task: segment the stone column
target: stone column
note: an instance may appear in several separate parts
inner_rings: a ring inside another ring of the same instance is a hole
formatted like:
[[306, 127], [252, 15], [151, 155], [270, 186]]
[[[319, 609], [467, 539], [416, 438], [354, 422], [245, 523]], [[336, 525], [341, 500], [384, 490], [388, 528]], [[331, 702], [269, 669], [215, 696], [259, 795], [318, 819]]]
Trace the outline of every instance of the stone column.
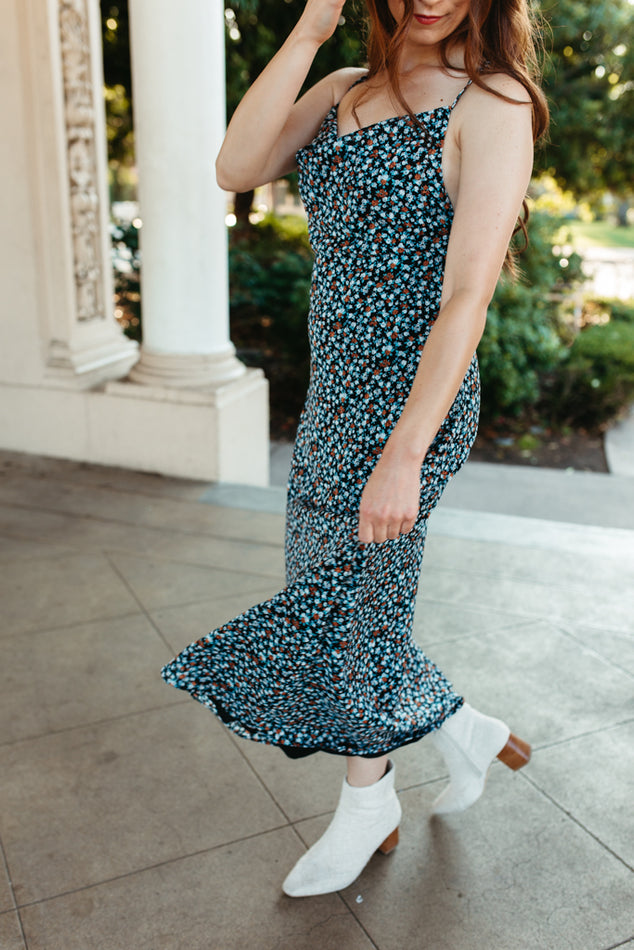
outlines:
[[[9, 278], [2, 281], [4, 301], [21, 301], [7, 323], [7, 336], [0, 347], [0, 376], [3, 381], [36, 384], [43, 380], [61, 388], [86, 389], [125, 375], [138, 358], [138, 346], [124, 336], [114, 317], [112, 274], [108, 228], [108, 204], [100, 13], [98, 0], [17, 0], [3, 6], [2, 69], [0, 85], [6, 110], [4, 129], [10, 146], [0, 160], [7, 201], [5, 220], [12, 233], [4, 243], [2, 266]], [[15, 333], [17, 312], [21, 333]], [[29, 324], [28, 342], [24, 339], [27, 320]]]
[[260, 369], [248, 369], [236, 358], [228, 329], [227, 241], [225, 223], [225, 195], [215, 182], [214, 162], [225, 130], [224, 45], [224, 10], [218, 0], [129, 0], [131, 31], [134, 112], [141, 216], [143, 346], [140, 360], [126, 381], [107, 383], [104, 398], [95, 402], [94, 427], [103, 456], [126, 465], [192, 477], [262, 485], [268, 484], [269, 456], [268, 421], [268, 384]]
[[141, 359], [129, 377], [141, 384], [186, 388], [213, 387], [244, 375], [245, 367], [237, 358], [229, 338], [227, 254], [224, 194], [215, 182], [214, 163], [225, 129], [224, 24], [222, 6], [215, 0], [130, 0], [130, 11], [135, 135], [141, 217], [143, 340]]
[[216, 187], [212, 163], [224, 126], [224, 91], [222, 85], [222, 7], [213, 0], [133, 0], [137, 102], [135, 112], [140, 134], [143, 212], [146, 218], [144, 281], [145, 348], [136, 383], [124, 378], [138, 358], [138, 346], [123, 335], [114, 318], [109, 240], [99, 0], [0, 0], [3, 16], [0, 38], [0, 90], [6, 135], [0, 145], [0, 176], [5, 184], [0, 229], [0, 286], [0, 447], [192, 478], [264, 485], [268, 482], [268, 385], [261, 371], [244, 367], [235, 357], [227, 332], [227, 264], [223, 193]]

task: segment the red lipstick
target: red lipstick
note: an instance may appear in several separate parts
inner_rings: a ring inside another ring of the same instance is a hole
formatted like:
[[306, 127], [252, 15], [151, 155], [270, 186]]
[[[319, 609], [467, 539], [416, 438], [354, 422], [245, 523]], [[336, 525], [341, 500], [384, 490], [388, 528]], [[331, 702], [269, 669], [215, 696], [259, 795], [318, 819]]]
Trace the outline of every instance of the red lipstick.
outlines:
[[423, 25], [432, 25], [438, 22], [443, 17], [439, 16], [434, 16], [414, 15], [414, 17], [417, 21]]

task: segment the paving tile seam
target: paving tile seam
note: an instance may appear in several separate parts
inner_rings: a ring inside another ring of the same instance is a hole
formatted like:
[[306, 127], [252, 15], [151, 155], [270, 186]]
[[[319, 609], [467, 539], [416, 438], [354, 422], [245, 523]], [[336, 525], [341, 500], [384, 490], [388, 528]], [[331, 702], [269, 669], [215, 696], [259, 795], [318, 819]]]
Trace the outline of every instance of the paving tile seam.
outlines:
[[159, 868], [165, 867], [244, 842], [289, 829], [290, 824], [283, 824], [268, 829], [222, 842], [212, 846], [183, 854], [148, 865], [139, 867], [123, 873], [40, 898], [26, 901], [17, 904], [15, 910], [17, 911], [52, 902], [75, 894], [101, 887], [142, 874]]
[[[367, 937], [373, 950], [381, 950], [369, 936], [363, 925], [347, 905], [342, 895], [338, 892], [334, 892], [343, 905], [341, 913], [331, 913], [311, 926], [307, 928], [290, 931], [285, 935], [285, 942], [296, 937], [308, 937], [311, 932], [319, 930], [331, 920], [342, 919], [348, 919], [352, 916], [355, 921], [363, 932]], [[275, 950], [270, 944], [266, 950]]]
[[[211, 601], [215, 605], [220, 603], [224, 600], [230, 600], [236, 597], [236, 594], [228, 594], [217, 598], [208, 595], [199, 599], [188, 600], [183, 602], [179, 601], [170, 601], [169, 603], [155, 604], [151, 604], [146, 608], [148, 611], [157, 612], [162, 610], [183, 609], [201, 605]], [[270, 588], [262, 588], [264, 589], [251, 591], [247, 590], [243, 592], [248, 598], [252, 594], [256, 597], [263, 593], [267, 600], [271, 595]], [[248, 607], [256, 605], [255, 599], [252, 604]], [[237, 593], [242, 595], [242, 590]], [[206, 633], [211, 632], [207, 629]]]
[[[65, 517], [100, 524], [112, 524], [124, 527], [159, 532], [168, 532], [185, 537], [211, 538], [221, 541], [230, 541], [234, 543], [243, 543], [256, 544], [263, 547], [280, 548], [284, 545], [283, 531], [279, 541], [272, 542], [263, 539], [256, 542], [246, 540], [242, 535], [238, 537], [214, 532], [205, 532], [189, 530], [171, 525], [158, 525], [133, 522], [132, 526], [129, 520], [82, 513], [77, 513], [67, 510], [29, 504], [22, 504], [14, 503], [10, 505], [0, 501], [0, 510], [5, 509], [12, 511], [32, 511], [60, 517]], [[75, 547], [73, 541], [65, 541], [64, 545]], [[24, 536], [20, 535], [19, 540]], [[279, 516], [283, 521], [283, 516]]]
[[542, 751], [546, 751], [553, 748], [588, 737], [618, 729], [631, 723], [634, 723], [634, 716], [630, 716], [613, 724], [597, 726], [595, 729], [590, 729], [574, 735], [551, 741], [546, 741], [538, 745], [532, 745], [532, 754]]
[[620, 626], [608, 625], [603, 622], [595, 622], [591, 620], [586, 620], [570, 621], [563, 617], [558, 617], [554, 618], [541, 618], [551, 625], [571, 623], [571, 622], [578, 623], [578, 625], [593, 632], [604, 632], [610, 634], [621, 635], [626, 634], [632, 637], [632, 630], [631, 626]]
[[150, 707], [92, 721], [85, 721], [78, 724], [51, 730], [31, 736], [27, 736], [5, 741], [0, 741], [0, 749], [12, 747], [24, 743], [42, 740], [52, 736], [60, 735], [84, 729], [94, 728], [137, 716], [149, 714], [182, 706], [191, 702], [189, 697], [185, 696], [159, 706]]
[[441, 782], [445, 782], [448, 778], [448, 773], [443, 773], [442, 775], [419, 782], [415, 782], [409, 785], [398, 786], [396, 790], [399, 795], [410, 791], [427, 787]]
[[2, 840], [0, 838], [0, 858], [3, 865], [13, 907], [4, 913], [12, 913], [16, 914], [19, 928], [24, 947], [28, 948], [27, 942], [19, 907], [16, 898], [14, 890], [10, 868]]
[[28, 950], [28, 945], [26, 941], [26, 937], [21, 918], [19, 910], [15, 909], [4, 912], [0, 912], [0, 919], [4, 918], [5, 916], [14, 915], [17, 920], [18, 926], [20, 932], [21, 940], [21, 946], [22, 950]]
[[[121, 496], [128, 495], [151, 499], [160, 499], [181, 504], [201, 504], [198, 498], [192, 499], [183, 498], [159, 491], [151, 491], [149, 487], [143, 489], [130, 486], [120, 488], [115, 484], [96, 482], [88, 482], [81, 479], [70, 478], [66, 475], [61, 476], [53, 472], [40, 475], [35, 475], [26, 469], [21, 469], [19, 476], [0, 474], [0, 489], [4, 483], [10, 485], [13, 481], [18, 488], [27, 479], [32, 482], [52, 483], [80, 488], [87, 490], [109, 491]], [[211, 483], [200, 483], [202, 491], [206, 491]], [[221, 506], [206, 504], [208, 508]], [[130, 470], [121, 470], [125, 475]], [[182, 481], [190, 481], [183, 478]]]
[[256, 597], [263, 593], [270, 598], [270, 586], [259, 589], [249, 590], [241, 590], [237, 592], [226, 594], [216, 597], [207, 597], [202, 601], [196, 601], [188, 602], [183, 605], [174, 605], [171, 603], [159, 608], [151, 608], [155, 610], [170, 609], [174, 606], [194, 606], [208, 601], [212, 601], [214, 605], [221, 605], [226, 601], [230, 602], [238, 596], [246, 595], [250, 598], [252, 595]]
[[162, 643], [166, 646], [169, 651], [173, 649], [149, 613], [145, 606], [139, 598], [123, 573], [122, 573], [109, 555], [104, 553], [104, 556], [111, 569], [119, 578], [121, 582], [128, 591], [157, 635]]
[[2, 840], [0, 837], [0, 862], [4, 870], [13, 906], [10, 910], [17, 910], [17, 902], [15, 896], [11, 874], [8, 861]]
[[607, 852], [628, 870], [634, 874], [634, 866], [629, 864], [623, 857], [616, 852], [597, 835], [593, 832], [579, 819], [574, 814], [568, 810], [526, 773], [520, 773], [520, 778], [530, 785], [571, 821], [598, 844], [601, 848]]
[[[449, 779], [449, 773], [445, 772], [435, 777], [419, 782], [415, 782], [406, 786], [398, 786], [396, 790], [399, 795], [410, 791], [424, 788], [445, 782]], [[500, 761], [494, 760], [488, 769], [500, 769], [504, 772], [503, 765]], [[543, 746], [532, 745], [532, 755], [542, 750]], [[297, 821], [303, 821], [308, 819], [302, 818]], [[561, 744], [569, 740], [561, 740]], [[321, 816], [312, 816], [310, 817], [323, 817]], [[428, 817], [432, 817], [431, 812]]]
[[622, 947], [634, 940], [634, 931], [631, 936], [628, 937], [624, 940], [616, 944], [613, 944], [608, 947], [602, 948], [600, 950], [617, 950], [617, 948]]
[[497, 634], [532, 626], [535, 622], [530, 618], [525, 617], [515, 622], [507, 623], [501, 626], [496, 626], [489, 630], [475, 632], [472, 630], [463, 634], [436, 640], [425, 640], [424, 651], [429, 647], [449, 645], [476, 636], [487, 636], [490, 634]]
[[11, 632], [0, 635], [0, 643], [20, 637], [38, 635], [44, 636], [66, 630], [71, 631], [76, 628], [86, 627], [87, 625], [98, 624], [115, 620], [121, 620], [137, 618], [145, 615], [144, 610], [128, 610], [123, 613], [112, 615], [101, 615], [97, 617], [91, 616], [81, 620], [75, 620], [70, 623], [51, 625], [44, 627], [40, 627], [26, 628], [16, 633]]
[[358, 916], [354, 905], [351, 905], [341, 892], [336, 892], [339, 897], [348, 911], [354, 919], [368, 940], [373, 950], [380, 950], [380, 946], [375, 942], [367, 928]]
[[422, 603], [444, 607], [449, 605], [455, 608], [463, 609], [471, 613], [478, 614], [484, 616], [491, 615], [495, 617], [501, 617], [508, 618], [507, 626], [521, 625], [522, 626], [529, 625], [533, 622], [532, 618], [522, 614], [515, 614], [510, 611], [505, 610], [492, 606], [475, 603], [466, 602], [462, 603], [430, 597], [424, 596], [424, 588], [421, 587], [418, 594], [417, 605]]
[[[556, 624], [577, 622], [569, 618], [558, 616], [553, 618], [551, 614], [522, 612], [515, 614], [518, 623], [525, 621], [529, 623], [542, 622], [552, 626]], [[470, 611], [483, 613], [488, 612], [502, 612], [493, 607], [489, 607], [485, 604], [477, 604], [473, 602], [456, 602], [452, 600], [434, 599], [433, 603], [444, 606], [463, 607]], [[596, 622], [585, 619], [578, 624], [590, 630], [619, 634], [631, 634], [631, 628], [627, 626], [608, 626], [603, 622]], [[421, 596], [418, 603], [432, 603], [427, 598]], [[574, 590], [569, 593], [574, 594], [579, 592]], [[559, 590], [566, 590], [562, 586]]]
[[292, 825], [290, 817], [282, 806], [277, 800], [275, 796], [248, 757], [241, 743], [245, 740], [229, 732], [228, 737], [235, 748], [248, 767], [271, 800], [279, 810], [287, 821], [288, 825]]
[[[132, 552], [127, 549], [114, 548], [109, 545], [102, 548], [95, 549], [106, 557], [119, 555], [164, 564], [171, 564], [198, 569], [205, 569], [219, 573], [242, 574], [257, 578], [263, 578], [267, 580], [280, 580], [280, 573], [265, 573], [251, 570], [245, 571], [235, 567], [224, 567], [204, 561], [190, 561], [162, 556], [153, 552], [150, 558], [136, 551]], [[233, 595], [225, 595], [228, 597]]]
[[[593, 654], [604, 662], [629, 678], [634, 680], [634, 674], [629, 670], [605, 655], [601, 651], [585, 642], [568, 629], [554, 625], [556, 630], [579, 646], [584, 650]], [[599, 628], [608, 632], [620, 633], [622, 631], [603, 627]], [[589, 625], [590, 629], [595, 629]]]
[[600, 623], [586, 620], [579, 620], [571, 621], [561, 617], [558, 617], [553, 620], [548, 621], [552, 624], [565, 626], [573, 624], [582, 628], [594, 631], [604, 632], [609, 634], [622, 635], [625, 633], [629, 638], [634, 640], [634, 635], [631, 626], [625, 628], [612, 626], [604, 622]]
[[[105, 557], [118, 555], [161, 563], [172, 564], [199, 569], [207, 569], [222, 573], [241, 574], [246, 574], [252, 577], [278, 580], [280, 579], [279, 571], [275, 573], [266, 573], [252, 570], [244, 571], [239, 568], [225, 567], [204, 561], [191, 561], [180, 558], [168, 557], [159, 553], [152, 552], [149, 558], [146, 552], [131, 551], [126, 548], [113, 547], [109, 545], [95, 545], [78, 543], [76, 547], [71, 544], [64, 544], [67, 550], [63, 557], [80, 557], [87, 554], [92, 556], [101, 555]], [[19, 541], [28, 540], [50, 545], [51, 541], [43, 537], [15, 535], [8, 532], [0, 531], [0, 539]], [[36, 555], [19, 559], [27, 561], [36, 560], [41, 561], [45, 560], [58, 561], [60, 557], [59, 553], [43, 555]], [[258, 541], [253, 546], [260, 546]]]

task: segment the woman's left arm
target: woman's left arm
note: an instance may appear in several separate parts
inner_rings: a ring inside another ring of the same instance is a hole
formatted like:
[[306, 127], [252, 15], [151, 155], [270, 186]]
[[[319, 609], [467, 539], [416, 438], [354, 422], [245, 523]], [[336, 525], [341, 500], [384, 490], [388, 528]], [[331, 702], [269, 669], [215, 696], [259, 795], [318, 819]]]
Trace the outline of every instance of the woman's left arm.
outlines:
[[380, 542], [411, 530], [419, 509], [420, 468], [429, 447], [455, 399], [484, 330], [487, 309], [494, 292], [512, 233], [530, 180], [533, 158], [531, 108], [522, 85], [512, 79], [497, 75], [487, 80], [504, 94], [522, 100], [522, 104], [509, 103], [472, 85], [465, 96], [460, 125], [457, 132], [461, 158], [457, 197], [447, 252], [440, 310], [424, 346], [409, 397], [361, 496], [358, 539], [363, 543]]

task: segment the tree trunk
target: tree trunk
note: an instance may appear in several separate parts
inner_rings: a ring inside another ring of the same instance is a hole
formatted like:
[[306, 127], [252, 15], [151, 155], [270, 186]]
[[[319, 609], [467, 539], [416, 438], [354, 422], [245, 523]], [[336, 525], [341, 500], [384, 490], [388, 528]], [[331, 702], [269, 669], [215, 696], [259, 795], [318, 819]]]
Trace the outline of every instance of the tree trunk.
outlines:
[[251, 227], [249, 219], [249, 214], [251, 210], [254, 194], [254, 190], [253, 189], [242, 193], [236, 193], [234, 205], [234, 213], [236, 217], [237, 227], [243, 229], [247, 229]]
[[617, 222], [619, 227], [628, 227], [628, 221], [629, 199], [624, 199], [619, 202], [617, 209]]

